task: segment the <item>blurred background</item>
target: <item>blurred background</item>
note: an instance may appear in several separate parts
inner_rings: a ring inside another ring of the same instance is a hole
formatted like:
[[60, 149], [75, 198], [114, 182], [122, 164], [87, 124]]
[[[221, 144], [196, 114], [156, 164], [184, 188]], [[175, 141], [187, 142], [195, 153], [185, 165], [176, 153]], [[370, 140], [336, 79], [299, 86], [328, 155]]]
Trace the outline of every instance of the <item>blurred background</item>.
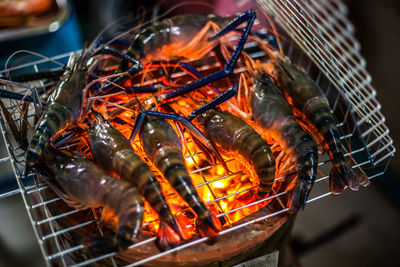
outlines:
[[[368, 188], [362, 188], [358, 193], [347, 191], [336, 197], [331, 196], [309, 204], [303, 212], [298, 213], [290, 247], [299, 266], [398, 266], [398, 243], [400, 239], [400, 171], [399, 156], [396, 155], [384, 176], [374, 179]], [[52, 56], [80, 49], [86, 43], [91, 42], [102, 29], [119, 18], [122, 25], [111, 28], [107, 34], [117, 35], [136, 22], [133, 18], [145, 11], [151, 11], [147, 19], [166, 10], [166, 1], [144, 0], [133, 1], [123, 0], [115, 0], [59, 1], [50, 5], [50, 13], [43, 11], [47, 2], [43, 0], [28, 1], [42, 6], [38, 9], [28, 4], [15, 8], [15, 3], [24, 1], [2, 0], [0, 4], [0, 66], [4, 66], [7, 59], [17, 49], [28, 49], [48, 56]], [[345, 1], [349, 8], [349, 17], [355, 26], [357, 39], [361, 42], [361, 53], [366, 58], [368, 71], [372, 74], [372, 82], [378, 93], [377, 97], [380, 103], [393, 139], [397, 148], [400, 141], [400, 126], [398, 122], [400, 92], [398, 87], [400, 54], [400, 2], [396, 0], [351, 0]], [[21, 197], [17, 194], [0, 200], [0, 266], [41, 266], [45, 265]], [[253, 1], [233, 1], [236, 5], [231, 5], [232, 1], [211, 1], [206, 1], [219, 15], [229, 15], [255, 5]], [[11, 191], [18, 188], [9, 162], [0, 162], [0, 193]], [[8, 156], [1, 137], [0, 159]], [[208, 12], [209, 6], [199, 7], [198, 12]], [[183, 7], [171, 13], [192, 11]], [[22, 12], [15, 20], [9, 19], [17, 12]], [[180, 1], [168, 1], [168, 6], [172, 6]], [[31, 10], [34, 15], [26, 14], [27, 10]], [[157, 4], [158, 9], [150, 9]]]

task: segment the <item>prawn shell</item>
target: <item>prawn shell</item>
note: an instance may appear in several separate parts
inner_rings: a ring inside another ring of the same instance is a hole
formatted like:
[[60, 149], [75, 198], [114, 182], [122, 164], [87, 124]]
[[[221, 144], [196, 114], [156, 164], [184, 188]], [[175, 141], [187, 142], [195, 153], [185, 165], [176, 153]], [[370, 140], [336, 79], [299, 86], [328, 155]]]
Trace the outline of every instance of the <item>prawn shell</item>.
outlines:
[[152, 208], [159, 214], [160, 218], [170, 225], [175, 225], [175, 220], [163, 195], [161, 187], [154, 174], [146, 163], [135, 153], [127, 139], [119, 131], [102, 120], [98, 120], [94, 125], [88, 129], [89, 139], [89, 146], [96, 161], [107, 170], [112, 170], [118, 174], [121, 178], [134, 184], [139, 190], [141, 194], [149, 203]]
[[213, 215], [206, 207], [198, 195], [196, 190], [187, 171], [182, 153], [182, 146], [178, 136], [170, 124], [166, 120], [149, 117], [148, 116], [139, 132], [139, 136], [144, 150], [147, 156], [160, 171], [164, 177], [182, 198], [183, 200], [187, 202], [197, 215], [199, 229], [206, 229], [205, 233], [209, 235], [215, 235], [219, 232], [221, 227], [216, 220]]
[[29, 145], [27, 151], [26, 162], [29, 166], [33, 167], [39, 159], [42, 154], [46, 149], [50, 143], [51, 138], [55, 136], [57, 132], [61, 131], [68, 126], [68, 120], [70, 117], [70, 113], [68, 109], [63, 105], [57, 102], [53, 102], [47, 106], [42, 116], [36, 126], [33, 137]]
[[[154, 60], [154, 59], [162, 57], [160, 54], [162, 46], [169, 46], [170, 51], [178, 50], [188, 44], [203, 27], [210, 21], [214, 22], [221, 28], [227, 25], [231, 21], [233, 17], [225, 17], [227, 18], [220, 17], [214, 14], [187, 14], [185, 15], [181, 15], [166, 19], [145, 28], [136, 34], [128, 50], [128, 54], [137, 58], [150, 57]], [[211, 30], [209, 30], [209, 31], [211, 35]]]
[[205, 130], [207, 135], [214, 144], [222, 151], [229, 154], [239, 154], [252, 167], [257, 177], [257, 181], [259, 184], [259, 192], [265, 194], [271, 191], [275, 176], [275, 158], [271, 151], [267, 142], [249, 125], [239, 118], [226, 112], [214, 109], [206, 112], [201, 119], [199, 119]]
[[290, 211], [294, 212], [305, 206], [309, 193], [314, 183], [316, 177], [318, 161], [318, 156], [317, 145], [309, 134], [305, 132], [295, 119], [293, 113], [289, 104], [286, 100], [283, 94], [270, 77], [266, 76], [257, 75], [254, 85], [251, 89], [250, 100], [253, 117], [259, 127], [273, 133], [278, 142], [282, 147], [285, 153], [289, 154], [296, 163], [296, 167], [298, 176], [298, 180], [292, 193], [292, 197], [289, 201], [289, 207]]
[[133, 241], [141, 231], [144, 212], [144, 204], [137, 189], [129, 183], [106, 174], [102, 169], [92, 162], [78, 156], [56, 150], [50, 147], [44, 154], [44, 163], [52, 174], [55, 184], [59, 185], [61, 189], [67, 196], [69, 201], [73, 201], [75, 205], [82, 207], [102, 207], [113, 212], [118, 219], [117, 237], [127, 240]]
[[77, 55], [73, 54], [70, 59], [68, 66], [70, 67], [71, 71], [66, 71], [59, 85], [50, 96], [47, 102], [46, 107], [36, 126], [32, 140], [27, 148], [26, 163], [31, 167], [35, 165], [50, 143], [51, 139], [55, 136], [57, 132], [61, 131], [67, 127], [70, 123], [75, 123], [79, 118], [82, 111], [83, 97], [83, 90], [86, 84], [86, 76], [84, 69], [85, 58], [83, 54], [76, 60]]
[[313, 126], [311, 129], [322, 144], [324, 148], [328, 153], [333, 162], [333, 169], [330, 173], [330, 184], [331, 192], [335, 194], [341, 193], [345, 188], [347, 184], [352, 190], [357, 191], [360, 185], [365, 187], [369, 184], [367, 176], [359, 169], [354, 171], [346, 161], [344, 156], [344, 152], [340, 138], [341, 135], [329, 106], [329, 104], [321, 88], [304, 72], [299, 69], [294, 65], [282, 61], [277, 68], [278, 79], [286, 96], [295, 107], [301, 112], [303, 119], [310, 121]]

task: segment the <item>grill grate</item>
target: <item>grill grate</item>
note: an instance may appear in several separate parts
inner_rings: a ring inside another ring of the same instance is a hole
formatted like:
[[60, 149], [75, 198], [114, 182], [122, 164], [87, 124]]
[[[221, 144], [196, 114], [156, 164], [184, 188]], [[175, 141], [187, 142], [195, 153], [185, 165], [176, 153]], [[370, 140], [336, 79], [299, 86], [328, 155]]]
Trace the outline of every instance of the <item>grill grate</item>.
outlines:
[[[260, 6], [266, 9], [302, 50], [298, 49], [292, 42], [283, 41], [284, 52], [294, 63], [307, 71], [326, 93], [342, 134], [343, 145], [348, 152], [345, 157], [352, 157], [371, 179], [384, 173], [395, 151], [381, 112], [379, 103], [375, 99], [376, 92], [370, 84], [371, 78], [365, 70], [365, 62], [359, 54], [359, 46], [352, 36], [351, 26], [345, 16], [345, 6], [338, 1], [323, 1], [319, 3], [312, 1], [258, 1]], [[66, 244], [64, 240], [74, 238], [80, 229], [89, 229], [101, 235], [105, 229], [100, 224], [93, 210], [89, 213], [67, 207], [61, 212], [54, 209], [54, 205], [63, 203], [61, 199], [55, 195], [46, 183], [39, 181], [34, 175], [22, 176], [25, 169], [24, 152], [13, 139], [10, 129], [2, 116], [0, 122], [9, 157], [0, 160], [0, 162], [10, 162], [14, 170], [19, 189], [14, 190], [0, 195], [0, 199], [16, 193], [21, 193], [47, 265], [82, 266], [98, 263], [113, 265], [139, 266], [164, 256], [204, 242], [206, 238], [197, 239], [167, 251], [153, 255], [129, 264], [122, 262], [113, 253], [96, 257], [86, 256], [84, 247], [78, 243]], [[330, 195], [327, 180], [331, 164], [329, 159], [324, 153], [319, 164], [319, 171], [314, 188], [308, 201], [309, 203]], [[246, 222], [240, 222], [221, 231], [219, 235], [225, 235], [249, 225], [287, 212], [287, 208], [283, 205], [280, 209]], [[14, 67], [13, 71], [29, 72], [49, 69], [49, 63], [46, 59]], [[255, 205], [263, 201], [282, 198], [287, 192], [277, 192], [266, 198], [247, 205]], [[63, 225], [62, 221], [71, 217], [80, 217], [80, 222], [72, 225]], [[151, 237], [133, 245], [132, 249], [154, 242], [155, 237]], [[227, 177], [222, 176], [195, 186], [207, 186], [211, 183]], [[70, 54], [70, 52], [54, 58], [66, 63]], [[262, 52], [248, 52], [254, 58], [263, 57]], [[246, 207], [245, 206], [219, 214], [220, 217]], [[8, 101], [8, 110], [13, 110], [17, 102]], [[256, 44], [249, 42], [246, 46], [246, 50], [251, 51]], [[18, 114], [13, 114], [14, 121], [19, 122]], [[41, 82], [35, 86], [43, 87], [48, 86]], [[33, 120], [33, 108], [29, 119]], [[199, 171], [212, 166], [203, 166]], [[347, 45], [342, 49], [341, 41]], [[214, 199], [218, 204], [221, 199]], [[212, 66], [204, 66], [205, 70]], [[281, 176], [275, 180], [286, 178]], [[244, 71], [237, 68], [236, 72]], [[240, 193], [236, 192], [225, 197]], [[6, 70], [0, 73], [5, 73], [11, 70]]]
[[326, 0], [322, 1], [296, 0], [285, 1], [275, 0], [257, 0], [258, 4], [281, 26], [290, 37], [305, 53], [321, 71], [329, 81], [352, 106], [352, 113], [356, 116], [357, 126], [361, 128], [361, 136], [370, 152], [371, 162], [374, 166], [392, 157], [395, 151], [392, 140], [389, 135], [389, 131], [385, 124], [385, 120], [380, 110], [381, 106], [376, 99], [376, 91], [371, 84], [372, 78], [366, 70], [366, 61], [360, 54], [360, 44], [354, 39], [354, 28], [347, 18], [347, 7], [339, 0]]

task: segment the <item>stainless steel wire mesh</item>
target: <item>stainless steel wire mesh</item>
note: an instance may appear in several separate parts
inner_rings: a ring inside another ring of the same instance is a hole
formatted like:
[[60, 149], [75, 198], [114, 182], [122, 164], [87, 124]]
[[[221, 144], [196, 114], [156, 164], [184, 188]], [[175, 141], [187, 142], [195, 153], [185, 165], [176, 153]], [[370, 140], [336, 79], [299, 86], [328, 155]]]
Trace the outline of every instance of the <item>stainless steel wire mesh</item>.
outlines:
[[[340, 2], [324, 1], [320, 2], [308, 1], [260, 1], [260, 6], [269, 12], [274, 19], [286, 32], [293, 42], [288, 40], [282, 40], [284, 53], [297, 65], [303, 68], [320, 86], [326, 93], [342, 134], [343, 146], [347, 152], [346, 157], [356, 161], [355, 167], [360, 167], [372, 178], [382, 175], [395, 151], [377, 101], [375, 97], [376, 93], [370, 84], [371, 78], [365, 70], [365, 62], [360, 55], [358, 45], [352, 36], [352, 27], [346, 19], [344, 6]], [[0, 161], [4, 162], [11, 161], [19, 188], [1, 195], [0, 198], [16, 193], [21, 193], [47, 265], [82, 266], [98, 263], [116, 266], [139, 266], [167, 255], [204, 242], [207, 238], [200, 238], [164, 252], [155, 252], [147, 257], [130, 263], [123, 261], [113, 253], [96, 257], [87, 254], [84, 247], [79, 243], [80, 238], [78, 232], [82, 230], [93, 232], [101, 236], [105, 230], [100, 224], [95, 211], [81, 211], [70, 208], [56, 195], [46, 183], [42, 182], [33, 175], [24, 176], [25, 164], [24, 151], [14, 139], [8, 125], [2, 115], [1, 126], [9, 156]], [[309, 203], [330, 195], [329, 189], [326, 182], [331, 165], [329, 158], [323, 154], [319, 164], [319, 174], [308, 202]], [[287, 208], [283, 206], [277, 210], [247, 222], [240, 222], [223, 230], [219, 235], [225, 235], [254, 223], [287, 212]], [[40, 60], [15, 67], [11, 71], [32, 72], [50, 68], [48, 60]], [[265, 56], [261, 51], [255, 50], [256, 44], [249, 42], [246, 46], [246, 50], [254, 59]], [[208, 186], [212, 183], [228, 177], [222, 176], [196, 184], [196, 187]], [[266, 200], [262, 199], [244, 206], [223, 212], [219, 216], [225, 215]], [[150, 237], [133, 245], [132, 249], [154, 242], [155, 237]], [[288, 193], [284, 192], [272, 193], [269, 199], [278, 199]], [[54, 57], [63, 62], [67, 62], [70, 53]], [[14, 110], [18, 102], [8, 101], [8, 110]], [[39, 89], [51, 85], [40, 82], [34, 85]], [[200, 172], [213, 166], [203, 166], [192, 172]], [[21, 118], [15, 112], [12, 117], [18, 123]], [[68, 218], [76, 218], [73, 224], [68, 224]], [[31, 109], [29, 119], [33, 120], [34, 109]], [[211, 202], [219, 202], [222, 198], [214, 198]], [[212, 64], [203, 66], [204, 69], [212, 68]], [[236, 192], [223, 197], [228, 197], [242, 192]], [[0, 73], [8, 73], [9, 69]], [[238, 68], [236, 72], [244, 71]], [[275, 180], [284, 179], [279, 177]]]
[[372, 164], [376, 165], [392, 157], [395, 151], [392, 140], [389, 135], [389, 131], [385, 124], [385, 120], [380, 110], [381, 106], [376, 99], [376, 91], [371, 84], [371, 76], [366, 70], [366, 62], [360, 53], [360, 45], [354, 37], [354, 28], [347, 17], [347, 7], [339, 0], [310, 1], [306, 0], [302, 1], [298, 0], [287, 1], [275, 0], [257, 0], [258, 4], [276, 21], [313, 62], [330, 82], [336, 88], [352, 106], [352, 112], [357, 118], [357, 126], [362, 128], [362, 137], [369, 150]]

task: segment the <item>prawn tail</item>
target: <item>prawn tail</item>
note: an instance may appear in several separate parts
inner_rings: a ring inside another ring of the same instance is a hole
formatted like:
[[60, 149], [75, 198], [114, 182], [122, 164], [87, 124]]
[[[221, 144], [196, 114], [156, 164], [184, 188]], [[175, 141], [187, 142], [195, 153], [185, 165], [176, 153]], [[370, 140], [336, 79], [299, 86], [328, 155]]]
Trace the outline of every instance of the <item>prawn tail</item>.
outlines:
[[340, 168], [332, 168], [329, 177], [329, 183], [332, 194], [337, 195], [343, 192], [348, 185], [352, 191], [358, 191], [360, 185], [364, 187], [368, 186], [370, 182], [367, 175], [361, 171], [356, 169], [357, 170], [347, 167], [346, 166], [345, 170], [340, 173]]
[[360, 185], [364, 187], [368, 186], [370, 184], [370, 180], [369, 180], [367, 175], [362, 171], [357, 169], [348, 169], [351, 171], [347, 174], [345, 174], [346, 178], [348, 181], [350, 189], [354, 190], [352, 191], [357, 191]]
[[207, 243], [211, 245], [215, 243], [219, 232], [221, 231], [222, 227], [220, 220], [210, 212], [210, 215], [207, 216], [202, 218], [199, 217], [197, 220], [197, 227], [202, 237], [209, 237]]
[[110, 253], [119, 252], [126, 250], [132, 243], [131, 241], [125, 240], [112, 236], [103, 236], [101, 237], [93, 237], [85, 239], [82, 241], [82, 245], [90, 251], [93, 255], [98, 256]]
[[156, 241], [157, 246], [160, 250], [161, 251], [165, 251], [175, 247], [179, 245], [180, 243], [181, 238], [180, 238], [179, 234], [177, 234], [178, 231], [174, 229], [165, 222], [161, 221], [160, 223], [160, 227], [157, 234], [157, 243]]
[[344, 177], [339, 173], [338, 169], [334, 168], [332, 168], [330, 172], [329, 179], [329, 184], [330, 190], [333, 195], [338, 195], [343, 192], [346, 188], [347, 187], [347, 183]]

